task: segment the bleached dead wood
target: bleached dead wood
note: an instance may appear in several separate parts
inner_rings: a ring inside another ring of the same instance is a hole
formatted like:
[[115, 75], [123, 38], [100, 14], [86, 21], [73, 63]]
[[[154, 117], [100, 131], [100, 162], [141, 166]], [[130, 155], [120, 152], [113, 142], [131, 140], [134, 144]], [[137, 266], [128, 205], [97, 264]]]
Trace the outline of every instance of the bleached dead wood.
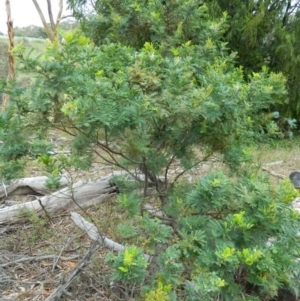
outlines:
[[291, 203], [294, 209], [300, 214], [300, 197], [296, 197], [298, 198], [294, 198], [296, 199]]
[[[0, 199], [10, 196], [19, 195], [34, 194], [45, 195], [49, 193], [50, 192], [48, 188], [46, 186], [46, 182], [48, 178], [48, 177], [44, 176], [40, 176], [38, 177], [31, 177], [19, 179], [13, 182], [9, 185], [5, 185], [4, 183], [0, 183]], [[60, 181], [60, 187], [62, 188], [67, 186], [69, 182], [69, 180], [66, 176], [62, 176], [61, 180]]]
[[41, 197], [34, 201], [20, 204], [5, 208], [0, 209], [0, 225], [17, 222], [20, 218], [20, 211], [25, 210], [33, 210], [39, 215], [44, 212], [49, 216], [53, 215], [58, 212], [61, 212], [65, 210], [69, 210], [77, 206], [86, 207], [100, 203], [116, 193], [117, 189], [116, 186], [107, 180], [99, 180], [91, 182], [78, 181], [71, 187], [66, 187], [52, 194]]
[[268, 163], [264, 163], [263, 166], [269, 166], [280, 165], [284, 163], [284, 161], [282, 160], [278, 161]]
[[[107, 247], [112, 250], [119, 251], [123, 251], [125, 248], [125, 246], [117, 243], [105, 237], [100, 235], [96, 226], [86, 220], [79, 214], [75, 212], [71, 212], [71, 218], [76, 225], [87, 233], [88, 235], [94, 242], [81, 261], [72, 271], [65, 279], [61, 280], [61, 283], [52, 293], [45, 301], [57, 301], [63, 294], [66, 288], [70, 285], [72, 281], [88, 264], [92, 256], [98, 248], [99, 246], [103, 245]], [[150, 259], [148, 255], [144, 255], [146, 259]]]
[[114, 241], [100, 235], [96, 226], [85, 219], [79, 214], [76, 212], [71, 212], [70, 214], [73, 221], [78, 227], [85, 231], [90, 238], [94, 241], [99, 241], [105, 246], [112, 250], [117, 251], [121, 251], [125, 250], [125, 246], [115, 242]]
[[268, 170], [267, 168], [263, 167], [262, 170], [267, 172], [273, 176], [278, 178], [283, 179], [287, 178], [287, 177], [281, 174], [276, 173], [273, 171]]
[[[87, 233], [87, 234], [92, 240], [97, 241], [104, 245], [106, 247], [114, 251], [118, 251], [119, 252], [125, 250], [125, 246], [114, 241], [106, 237], [101, 235], [95, 225], [89, 222], [76, 212], [71, 212], [71, 218], [76, 225]], [[144, 254], [144, 257], [148, 260], [150, 259], [150, 255]]]

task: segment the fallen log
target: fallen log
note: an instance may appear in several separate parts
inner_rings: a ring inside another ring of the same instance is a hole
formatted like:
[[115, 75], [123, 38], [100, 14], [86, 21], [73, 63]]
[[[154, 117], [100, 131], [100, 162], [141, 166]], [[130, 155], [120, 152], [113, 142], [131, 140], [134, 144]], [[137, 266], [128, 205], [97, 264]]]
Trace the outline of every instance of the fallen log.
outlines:
[[[48, 177], [46, 176], [40, 176], [38, 177], [31, 177], [19, 179], [15, 181], [14, 181], [9, 185], [5, 185], [4, 183], [0, 184], [0, 199], [7, 198], [8, 196], [23, 195], [31, 194], [32, 195], [45, 195], [51, 192], [46, 186], [46, 184]], [[60, 182], [60, 188], [66, 187], [70, 181], [66, 176], [62, 176]]]
[[107, 180], [99, 180], [91, 182], [78, 181], [71, 187], [66, 187], [51, 194], [41, 197], [37, 197], [37, 199], [31, 202], [24, 203], [0, 209], [0, 225], [19, 222], [20, 217], [20, 213], [23, 210], [34, 210], [38, 215], [42, 215], [44, 213], [49, 217], [53, 216], [55, 213], [65, 211], [78, 207], [86, 207], [103, 202], [108, 198], [116, 194], [118, 190], [116, 185]]

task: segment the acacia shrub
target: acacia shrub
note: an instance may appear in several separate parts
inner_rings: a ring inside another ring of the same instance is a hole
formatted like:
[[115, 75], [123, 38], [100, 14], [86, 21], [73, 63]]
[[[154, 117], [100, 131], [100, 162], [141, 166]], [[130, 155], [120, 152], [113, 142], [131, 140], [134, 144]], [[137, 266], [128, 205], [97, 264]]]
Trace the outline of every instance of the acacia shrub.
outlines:
[[[133, 235], [123, 237], [123, 244], [138, 242], [140, 258], [135, 256], [136, 252], [130, 256], [130, 247], [126, 253], [117, 255], [109, 254], [108, 261], [114, 268], [113, 280], [118, 274], [118, 279], [126, 289], [127, 293], [139, 294], [143, 296], [142, 300], [154, 300], [158, 296], [164, 296], [165, 300], [252, 300], [283, 300], [276, 297], [282, 288], [293, 293], [299, 289], [299, 233], [300, 219], [299, 214], [292, 208], [291, 203], [297, 194], [290, 182], [286, 181], [275, 187], [271, 185], [267, 178], [250, 175], [233, 180], [218, 171], [203, 177], [195, 184], [176, 185], [166, 211], [175, 221], [176, 227], [166, 226], [156, 219], [151, 219], [145, 214], [142, 218], [137, 210], [135, 214], [131, 215], [127, 222], [121, 221], [122, 226], [128, 228]], [[143, 253], [153, 256], [148, 265], [141, 266]], [[127, 261], [128, 269], [123, 270], [125, 257], [130, 257]], [[128, 281], [129, 277], [137, 277], [138, 281]], [[131, 265], [133, 274], [129, 275]], [[126, 202], [126, 210], [130, 202]], [[121, 201], [120, 206], [125, 203]]]
[[[244, 80], [242, 67], [235, 68], [235, 54], [230, 54], [221, 38], [226, 26], [226, 16], [218, 20], [210, 20], [206, 7], [193, 0], [183, 1], [169, 1], [164, 9], [157, 1], [149, 1], [149, 6], [142, 6], [134, 13], [148, 15], [154, 35], [135, 46], [120, 38], [118, 23], [113, 26], [103, 42], [97, 45], [77, 31], [66, 33], [62, 44], [52, 43], [40, 57], [27, 56], [20, 46], [14, 51], [24, 71], [35, 75], [35, 80], [27, 87], [19, 87], [13, 82], [4, 83], [1, 88], [12, 96], [8, 110], [1, 114], [0, 127], [0, 158], [2, 166], [10, 166], [10, 178], [15, 167], [22, 167], [22, 163], [40, 156], [52, 178], [52, 184], [56, 184], [59, 172], [71, 166], [88, 168], [95, 158], [124, 170], [143, 185], [143, 197], [127, 191], [118, 201], [132, 218], [118, 228], [124, 236], [124, 242], [138, 235], [137, 246], [133, 246], [117, 256], [106, 259], [116, 269], [113, 278], [125, 285], [128, 294], [139, 295], [148, 300], [157, 296], [195, 300], [266, 300], [275, 295], [281, 286], [293, 286], [295, 278], [291, 276], [297, 270], [298, 242], [296, 234], [298, 227], [298, 216], [285, 201], [281, 190], [273, 190], [265, 181], [257, 181], [253, 178], [241, 180], [237, 183], [219, 174], [203, 179], [194, 187], [180, 181], [180, 175], [215, 155], [233, 168], [237, 168], [248, 159], [249, 149], [256, 141], [277, 133], [278, 128], [264, 115], [271, 104], [284, 102], [286, 95], [284, 87], [285, 78], [280, 74], [269, 73], [266, 67], [250, 76], [249, 83]], [[48, 130], [53, 128], [72, 136], [70, 157], [60, 156], [52, 160], [47, 151], [51, 147], [44, 141]], [[157, 198], [157, 208], [171, 225], [165, 225], [164, 220], [154, 219], [146, 214], [142, 206], [151, 197]], [[171, 177], [169, 172], [174, 162], [180, 162], [183, 171]], [[154, 256], [150, 266], [144, 259], [144, 253]], [[4, 169], [0, 169], [2, 178], [9, 176]], [[183, 187], [183, 191], [176, 189], [177, 185]], [[121, 19], [116, 14], [114, 20]], [[168, 16], [172, 16], [168, 24]]]

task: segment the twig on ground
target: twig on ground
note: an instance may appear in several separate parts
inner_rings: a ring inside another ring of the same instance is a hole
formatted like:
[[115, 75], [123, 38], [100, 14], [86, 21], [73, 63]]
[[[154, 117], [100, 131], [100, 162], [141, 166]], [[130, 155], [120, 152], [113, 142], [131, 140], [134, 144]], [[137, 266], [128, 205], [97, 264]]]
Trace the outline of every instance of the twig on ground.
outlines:
[[[52, 260], [58, 258], [58, 256], [56, 255], [41, 255], [43, 256], [39, 256], [27, 257], [21, 258], [7, 263], [1, 264], [0, 263], [0, 267], [7, 267], [16, 264], [28, 261], [35, 261], [48, 260]], [[78, 255], [73, 255], [75, 256], [67, 257], [62, 257], [64, 256], [59, 257], [59, 260], [63, 260], [64, 261], [69, 260], [73, 260], [78, 258], [82, 256]]]
[[73, 270], [69, 276], [63, 279], [62, 279], [61, 283], [52, 293], [46, 300], [47, 301], [57, 301], [64, 293], [65, 289], [69, 286], [72, 281], [79, 273], [83, 271], [83, 270], [88, 264], [92, 256], [99, 247], [100, 246], [99, 241], [95, 241], [84, 256], [84, 257], [74, 270]]
[[279, 174], [276, 173], [267, 169], [268, 168], [263, 167], [262, 170], [267, 172], [273, 176], [278, 178], [283, 179], [288, 178], [286, 176]]
[[54, 272], [54, 270], [58, 262], [61, 257], [61, 255], [65, 249], [70, 243], [73, 239], [74, 238], [69, 237], [66, 243], [62, 248], [58, 256], [56, 257], [58, 258], [54, 258], [54, 259], [51, 272]]
[[269, 166], [280, 165], [284, 163], [284, 161], [282, 160], [278, 161], [262, 164], [264, 165], [262, 166]]

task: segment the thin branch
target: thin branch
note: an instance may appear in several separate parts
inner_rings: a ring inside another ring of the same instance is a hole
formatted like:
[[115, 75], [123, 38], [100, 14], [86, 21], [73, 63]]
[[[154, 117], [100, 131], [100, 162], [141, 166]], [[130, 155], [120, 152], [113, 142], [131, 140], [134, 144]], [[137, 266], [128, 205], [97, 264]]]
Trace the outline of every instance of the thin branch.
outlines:
[[97, 145], [100, 146], [103, 150], [107, 150], [108, 153], [110, 153], [121, 156], [123, 158], [132, 163], [140, 165], [141, 164], [143, 163], [141, 161], [137, 161], [130, 159], [126, 156], [125, 157], [124, 153], [116, 151], [112, 149], [108, 146], [107, 146], [99, 141], [98, 140]]
[[206, 156], [200, 161], [197, 162], [190, 167], [191, 168], [186, 169], [177, 175], [173, 181], [173, 185], [178, 179], [178, 178], [182, 176], [182, 175], [196, 166], [208, 160], [208, 158], [212, 156], [213, 154], [213, 152], [212, 152]]
[[113, 161], [111, 161], [106, 158], [102, 155], [96, 150], [94, 150], [94, 153], [100, 158], [104, 161], [105, 161], [105, 163], [115, 166], [117, 166], [115, 162]]
[[110, 154], [110, 156], [113, 161], [113, 162], [110, 161], [104, 157], [96, 150], [93, 151], [103, 160], [107, 163], [111, 164], [115, 166], [124, 170], [130, 175], [137, 181], [142, 182], [140, 178], [137, 177], [137, 176], [124, 166], [119, 163], [108, 151], [103, 149], [109, 156]]
[[176, 157], [175, 153], [169, 161], [165, 169], [165, 176], [164, 174], [165, 181], [165, 185], [167, 185], [167, 181], [168, 173], [169, 170], [171, 165], [175, 159]]
[[68, 18], [73, 17], [73, 15], [64, 15], [66, 16], [62, 16], [60, 20], [62, 20]]
[[51, 0], [47, 0], [48, 13], [50, 21], [50, 23], [53, 33], [55, 30], [55, 25], [53, 17], [51, 4]]
[[105, 135], [105, 145], [108, 146], [108, 139], [107, 126], [104, 127]]
[[285, 26], [287, 24], [289, 15], [289, 10], [291, 7], [291, 0], [289, 0], [287, 4], [287, 5], [284, 15], [282, 22], [282, 25]]
[[7, 263], [1, 264], [0, 263], [0, 267], [7, 267], [16, 264], [20, 263], [25, 262], [48, 260], [53, 260], [58, 258], [61, 260], [67, 261], [76, 259], [82, 256], [78, 255], [75, 255], [70, 257], [66, 257], [62, 256], [58, 257], [57, 255], [41, 255], [43, 256], [39, 256], [27, 257], [21, 258]]
[[55, 27], [55, 31], [57, 31], [57, 28], [59, 24], [62, 19], [63, 4], [63, 0], [60, 0], [58, 6], [59, 4], [59, 10], [57, 16]]
[[46, 216], [49, 221], [50, 222], [51, 222], [51, 218], [47, 211], [42, 203], [40, 198], [37, 198], [38, 201], [40, 205]]
[[71, 237], [69, 237], [66, 243], [62, 248], [59, 254], [56, 259], [54, 259], [51, 272], [53, 273], [56, 266], [61, 257], [61, 255], [63, 252], [71, 242], [74, 239]]
[[145, 198], [147, 196], [148, 184], [148, 174], [147, 169], [146, 160], [147, 159], [143, 158], [143, 167], [145, 170], [144, 174], [145, 176], [144, 186], [144, 190], [143, 194]]
[[83, 271], [83, 270], [88, 264], [92, 256], [99, 247], [99, 241], [95, 241], [91, 246], [87, 252], [84, 257], [74, 270], [73, 270], [69, 276], [64, 279], [61, 280], [61, 285], [55, 289], [52, 293], [46, 300], [47, 301], [58, 301], [59, 299], [63, 294], [65, 290], [70, 284], [75, 277]]
[[38, 0], [32, 0], [34, 4], [39, 15], [44, 27], [48, 37], [52, 43], [53, 41], [54, 43], [55, 37], [53, 33], [53, 32], [47, 23], [43, 13], [37, 1]]

